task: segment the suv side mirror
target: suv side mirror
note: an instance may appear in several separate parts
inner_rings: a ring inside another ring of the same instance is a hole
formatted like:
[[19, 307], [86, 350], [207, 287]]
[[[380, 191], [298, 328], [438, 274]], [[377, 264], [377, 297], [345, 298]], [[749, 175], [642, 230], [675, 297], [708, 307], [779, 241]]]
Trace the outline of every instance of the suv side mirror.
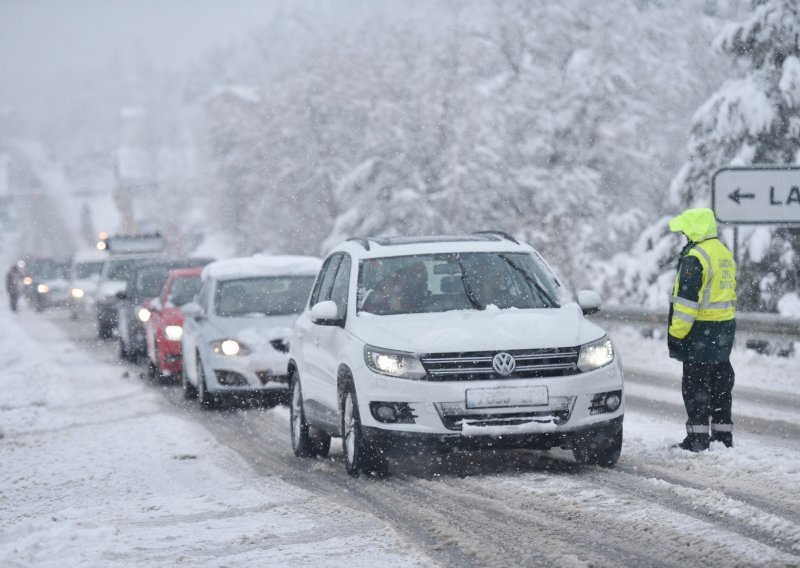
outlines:
[[311, 318], [314, 323], [320, 325], [342, 325], [343, 319], [339, 317], [339, 310], [335, 302], [330, 300], [316, 303], [311, 309]]
[[190, 318], [196, 320], [202, 319], [203, 315], [203, 309], [198, 303], [194, 302], [190, 302], [183, 305], [180, 309], [185, 318]]
[[128, 299], [127, 291], [126, 290], [123, 290], [116, 292], [115, 297], [120, 300], [124, 300]]
[[600, 295], [594, 291], [588, 290], [582, 290], [577, 293], [577, 302], [581, 308], [584, 315], [590, 315], [598, 312], [602, 303]]

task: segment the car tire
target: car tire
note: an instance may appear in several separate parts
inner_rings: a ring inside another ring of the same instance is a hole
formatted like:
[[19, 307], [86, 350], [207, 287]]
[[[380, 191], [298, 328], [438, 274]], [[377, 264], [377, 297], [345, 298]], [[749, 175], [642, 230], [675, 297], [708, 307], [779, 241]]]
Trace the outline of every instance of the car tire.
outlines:
[[197, 380], [198, 384], [197, 391], [197, 399], [202, 409], [207, 410], [213, 410], [217, 408], [218, 404], [218, 397], [208, 391], [201, 359], [198, 355], [196, 364], [197, 370]]
[[183, 398], [187, 400], [194, 399], [198, 397], [198, 391], [196, 387], [192, 385], [188, 378], [186, 374], [185, 365], [183, 365], [181, 372], [181, 379]]
[[98, 321], [98, 336], [100, 339], [107, 340], [112, 338], [113, 333], [113, 329], [110, 324], [106, 323], [104, 320], [100, 319]]
[[129, 361], [130, 359], [128, 351], [122, 338], [118, 338], [118, 356], [120, 360], [125, 361]]
[[358, 477], [361, 472], [374, 474], [381, 477], [387, 473], [388, 463], [380, 448], [367, 442], [363, 436], [355, 391], [352, 385], [348, 383], [343, 388], [341, 394], [341, 427], [344, 458], [346, 471], [352, 477]]
[[325, 457], [329, 454], [331, 438], [327, 433], [314, 429], [316, 436], [312, 436], [312, 429], [306, 421], [303, 406], [302, 391], [298, 375], [295, 370], [290, 381], [292, 392], [290, 407], [290, 431], [292, 450], [295, 456], [303, 458], [317, 456]]
[[573, 447], [573, 456], [578, 463], [586, 465], [596, 465], [604, 467], [612, 467], [620, 460], [623, 438], [623, 428], [620, 423], [618, 430], [612, 432], [607, 429], [588, 432], [575, 441]]

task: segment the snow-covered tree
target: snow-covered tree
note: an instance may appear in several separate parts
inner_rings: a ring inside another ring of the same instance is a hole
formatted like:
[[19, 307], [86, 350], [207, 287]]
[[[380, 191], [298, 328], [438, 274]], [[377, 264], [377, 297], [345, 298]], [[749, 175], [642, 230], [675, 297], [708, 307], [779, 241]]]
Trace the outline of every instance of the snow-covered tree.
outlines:
[[[725, 82], [696, 112], [692, 122], [688, 161], [681, 167], [670, 187], [669, 208], [676, 212], [686, 207], [709, 206], [711, 177], [720, 167], [759, 164], [782, 165], [800, 163], [800, 5], [794, 0], [752, 0], [750, 12], [742, 22], [726, 24], [714, 42], [717, 49], [735, 60], [741, 75]], [[800, 232], [795, 229], [743, 229], [739, 267], [739, 285], [740, 307], [744, 309], [774, 309], [783, 295], [800, 287]], [[664, 274], [671, 266], [681, 245], [678, 238], [668, 232], [665, 217], [643, 234], [634, 252], [639, 264], [633, 267], [624, 257], [617, 257], [628, 294], [652, 305], [661, 303], [672, 281]]]

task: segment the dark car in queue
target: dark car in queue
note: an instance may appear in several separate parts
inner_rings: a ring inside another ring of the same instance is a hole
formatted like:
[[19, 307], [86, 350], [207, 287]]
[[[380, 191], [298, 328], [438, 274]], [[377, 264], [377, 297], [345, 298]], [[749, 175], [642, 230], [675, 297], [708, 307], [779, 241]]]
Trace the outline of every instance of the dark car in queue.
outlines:
[[209, 258], [194, 258], [190, 259], [145, 262], [137, 265], [129, 272], [124, 289], [117, 293], [117, 327], [120, 359], [133, 361], [146, 353], [146, 334], [145, 327], [151, 316], [150, 307], [152, 300], [160, 295], [166, 282], [170, 270], [192, 267], [202, 267], [214, 260]]

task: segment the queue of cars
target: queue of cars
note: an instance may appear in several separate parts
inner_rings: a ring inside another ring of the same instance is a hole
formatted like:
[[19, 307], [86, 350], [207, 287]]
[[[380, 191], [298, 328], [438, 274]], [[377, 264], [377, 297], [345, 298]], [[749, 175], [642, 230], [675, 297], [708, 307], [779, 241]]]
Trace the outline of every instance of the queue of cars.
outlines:
[[389, 456], [398, 457], [426, 448], [435, 451], [457, 448], [569, 449], [578, 463], [612, 466], [620, 458], [623, 437], [624, 395], [622, 364], [608, 335], [585, 316], [600, 310], [600, 297], [592, 291], [580, 291], [574, 298], [536, 250], [499, 231], [455, 236], [351, 239], [338, 246], [323, 260], [313, 257], [266, 255], [210, 262], [206, 259], [164, 260], [160, 253], [115, 255], [112, 248], [105, 259], [97, 284], [96, 310], [100, 337], [117, 334], [122, 358], [145, 356], [150, 376], [181, 383], [184, 396], [211, 410], [227, 398], [265, 398], [270, 404], [289, 402], [291, 448], [297, 457], [327, 456], [332, 437], [342, 437], [345, 470], [352, 476], [386, 473]]

